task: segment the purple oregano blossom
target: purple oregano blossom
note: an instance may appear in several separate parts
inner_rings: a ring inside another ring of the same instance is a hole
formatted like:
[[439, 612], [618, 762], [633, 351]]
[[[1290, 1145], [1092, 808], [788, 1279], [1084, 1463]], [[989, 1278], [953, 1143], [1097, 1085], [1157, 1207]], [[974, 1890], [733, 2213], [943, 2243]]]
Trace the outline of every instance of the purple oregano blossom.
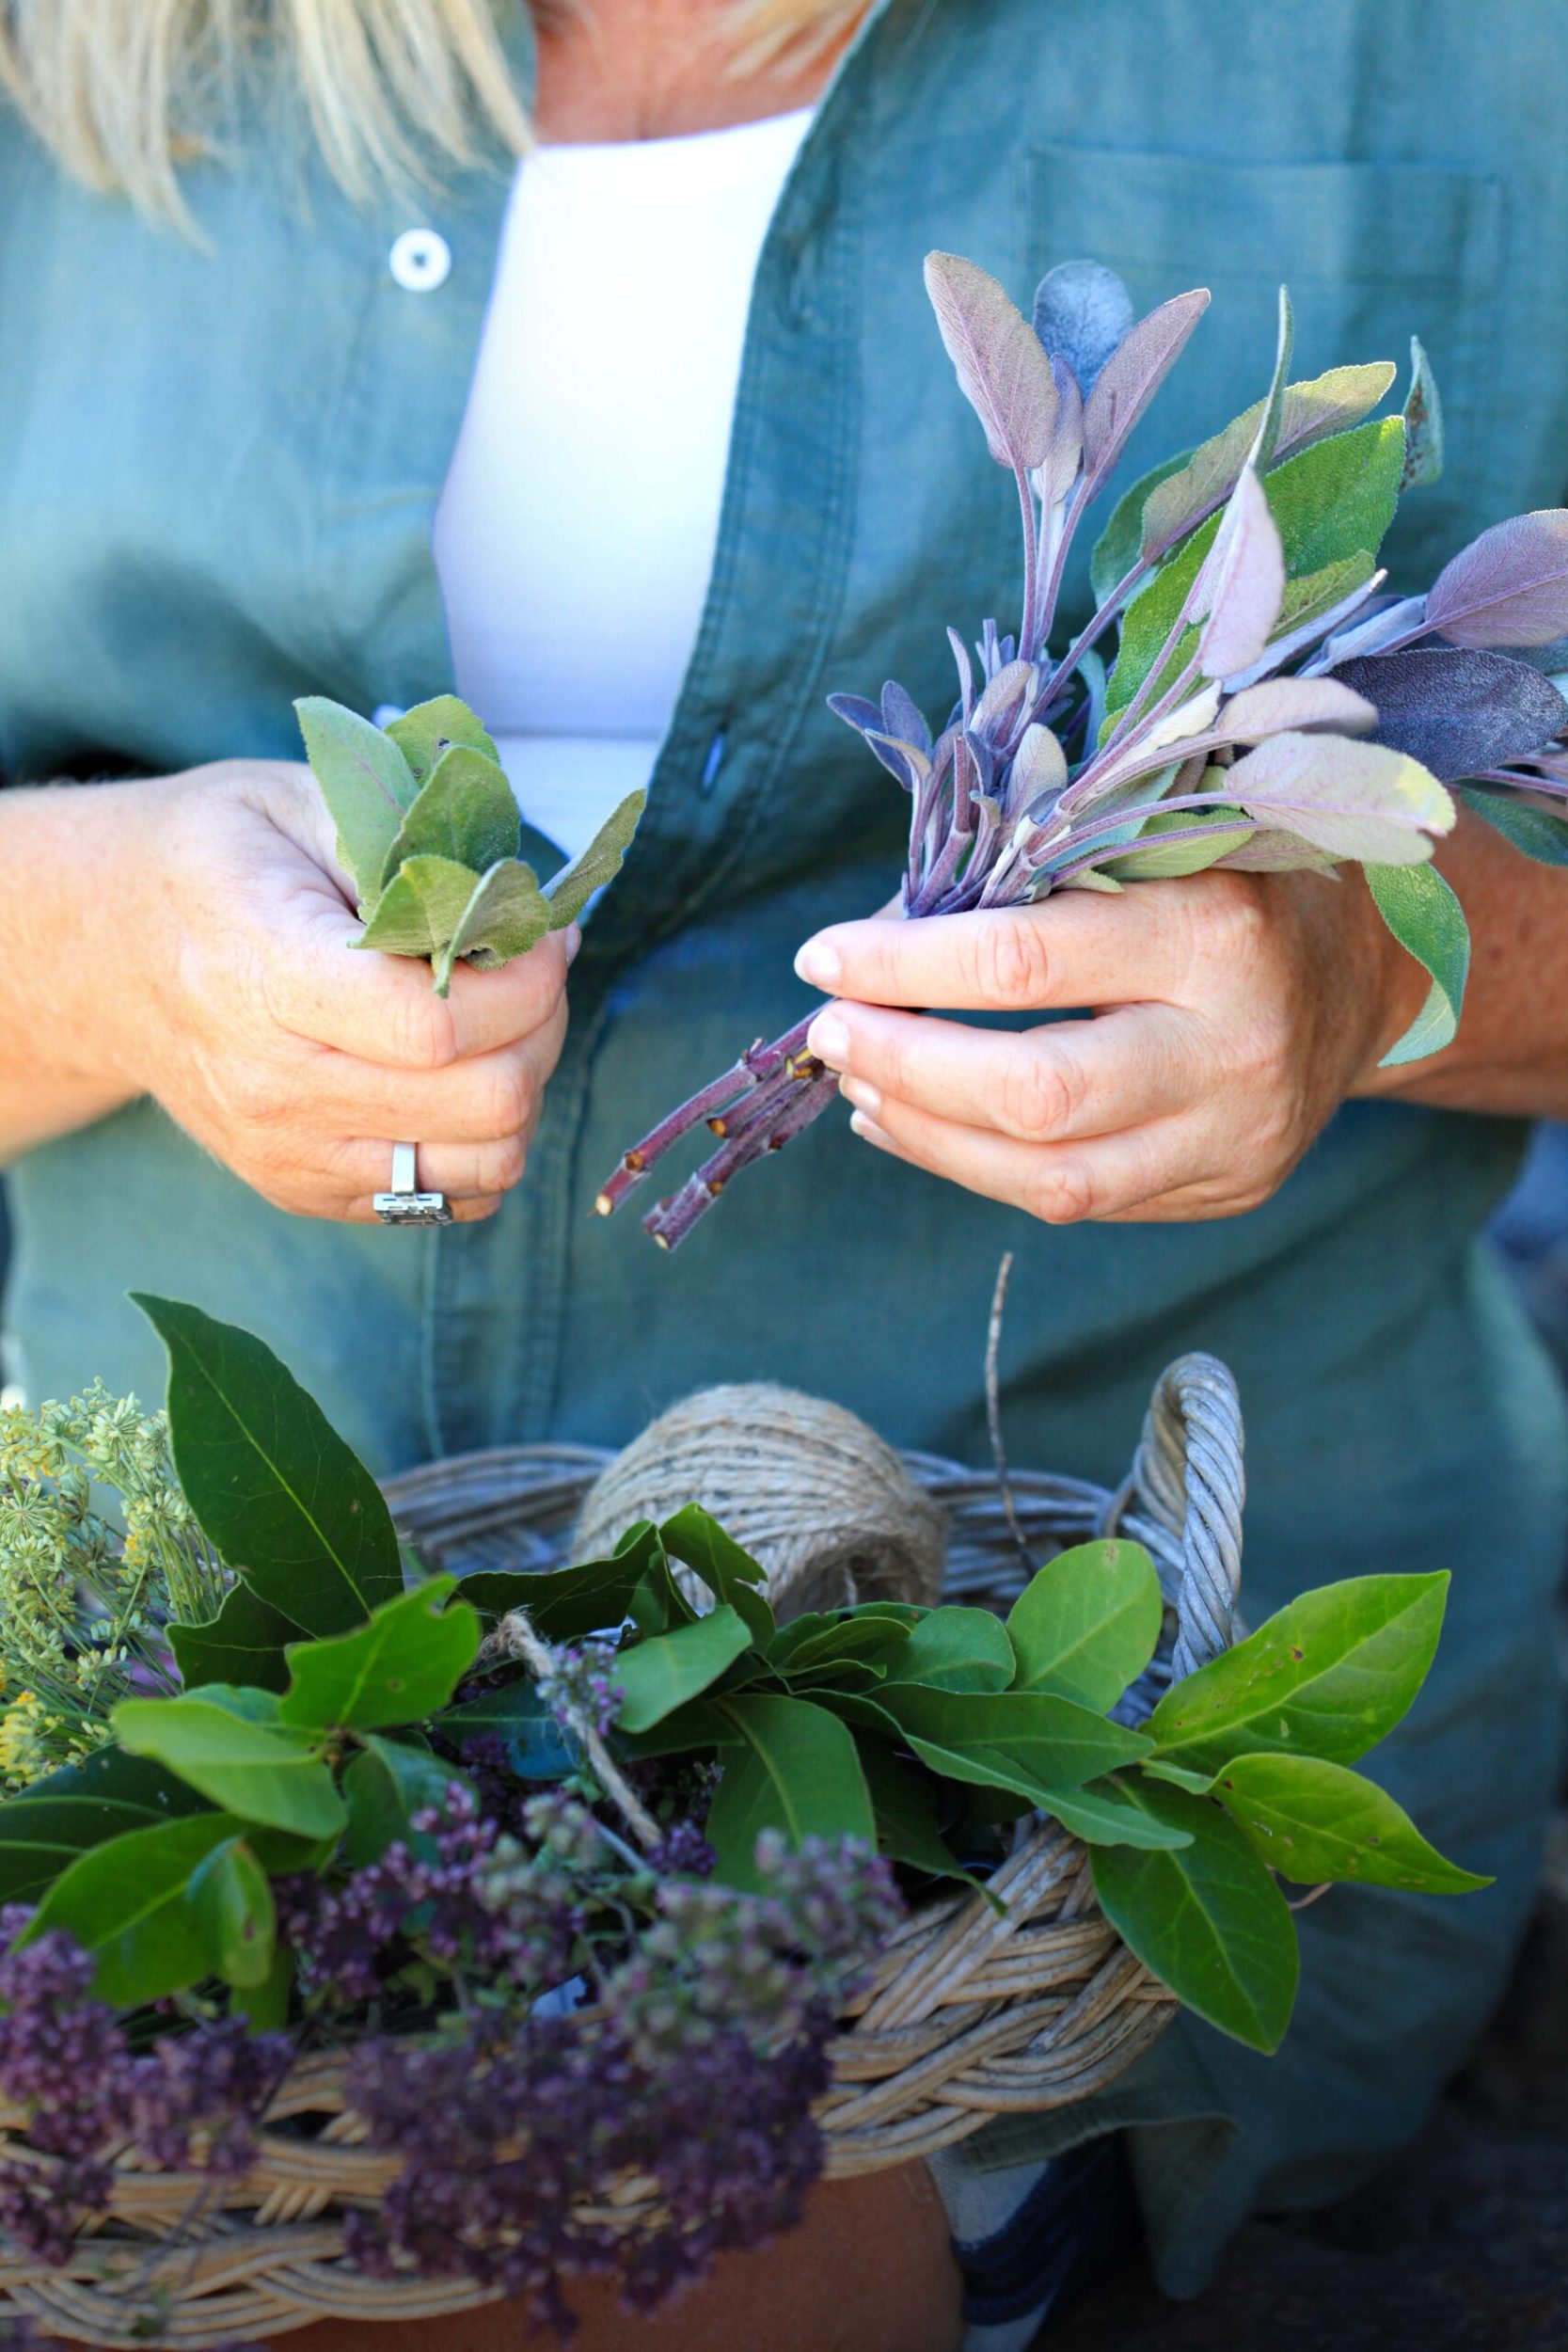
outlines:
[[[1135, 324], [1127, 289], [1101, 263], [1068, 262], [1045, 277], [1027, 322], [996, 281], [967, 260], [934, 253], [925, 275], [944, 343], [995, 458], [1016, 477], [1023, 537], [1022, 613], [1015, 635], [988, 620], [974, 653], [951, 628], [959, 695], [939, 734], [895, 681], [876, 701], [837, 693], [829, 700], [911, 797], [910, 853], [899, 898], [909, 918], [1017, 905], [1066, 887], [1106, 889], [1221, 866], [1256, 872], [1361, 863], [1390, 930], [1433, 975], [1430, 1004], [1390, 1059], [1416, 1059], [1452, 1036], [1464, 983], [1465, 935], [1458, 904], [1425, 860], [1457, 815], [1448, 784], [1529, 855], [1568, 863], [1568, 831], [1537, 802], [1568, 802], [1568, 706], [1545, 671], [1568, 662], [1568, 511], [1534, 513], [1497, 525], [1453, 559], [1426, 597], [1390, 595], [1375, 556], [1401, 493], [1441, 471], [1441, 414], [1421, 347], [1403, 416], [1367, 422], [1394, 380], [1391, 364], [1342, 367], [1307, 382], [1288, 382], [1293, 329], [1283, 289], [1277, 364], [1267, 396], [1208, 443], [1143, 477], [1118, 501], [1094, 555], [1095, 614], [1058, 659], [1048, 650], [1069, 551], [1085, 514], [1108, 485], [1131, 434], [1209, 304], [1206, 291], [1183, 293]], [[758, 1041], [629, 1150], [595, 1202], [608, 1216], [685, 1134], [705, 1122], [721, 1142], [701, 1168], [641, 1220], [661, 1247], [675, 1248], [739, 1170], [801, 1133], [833, 1100], [838, 1078], [806, 1050], [810, 1015], [772, 1042]]]

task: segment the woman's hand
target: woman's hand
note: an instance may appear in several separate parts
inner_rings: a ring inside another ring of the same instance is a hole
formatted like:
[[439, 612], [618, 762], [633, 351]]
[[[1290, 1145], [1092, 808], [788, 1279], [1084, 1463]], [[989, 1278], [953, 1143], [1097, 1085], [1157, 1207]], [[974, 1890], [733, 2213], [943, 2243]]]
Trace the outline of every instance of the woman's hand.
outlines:
[[[1315, 874], [1218, 874], [1128, 887], [1121, 896], [1064, 892], [1037, 906], [908, 922], [895, 917], [835, 926], [809, 940], [796, 961], [800, 976], [838, 999], [815, 1020], [808, 1044], [841, 1077], [859, 1135], [886, 1152], [1054, 1224], [1091, 1219], [1180, 1221], [1243, 1214], [1274, 1193], [1346, 1095], [1374, 1087], [1376, 1063], [1421, 1009], [1427, 976], [1392, 943], [1357, 871], [1338, 880]], [[1002, 1033], [888, 1008], [927, 1006], [1009, 1014], [1091, 1009], [1096, 1017]]]
[[566, 1026], [564, 978], [576, 934], [554, 935], [499, 972], [457, 969], [445, 1002], [434, 994], [428, 963], [353, 951], [360, 928], [335, 854], [334, 828], [309, 771], [287, 763], [227, 762], [150, 783], [16, 795], [18, 819], [72, 825], [91, 872], [99, 952], [74, 989], [72, 1061], [82, 1080], [86, 1116], [149, 1092], [187, 1132], [271, 1202], [298, 1216], [370, 1221], [372, 1194], [388, 1188], [392, 1142], [418, 1140], [420, 1184], [448, 1193], [458, 1219], [484, 1217], [516, 1182]]

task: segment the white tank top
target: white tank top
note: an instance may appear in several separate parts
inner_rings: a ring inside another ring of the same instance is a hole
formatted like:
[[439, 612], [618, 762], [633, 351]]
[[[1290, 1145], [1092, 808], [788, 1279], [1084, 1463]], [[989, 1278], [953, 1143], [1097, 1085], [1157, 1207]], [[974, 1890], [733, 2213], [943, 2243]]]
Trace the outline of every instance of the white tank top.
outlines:
[[459, 691], [493, 733], [526, 817], [572, 854], [626, 792], [648, 781], [694, 644], [714, 556], [732, 418], [752, 280], [770, 217], [811, 118], [805, 111], [712, 134], [645, 142], [544, 147], [519, 166], [500, 241], [496, 275], [463, 425], [436, 517], [434, 544]]

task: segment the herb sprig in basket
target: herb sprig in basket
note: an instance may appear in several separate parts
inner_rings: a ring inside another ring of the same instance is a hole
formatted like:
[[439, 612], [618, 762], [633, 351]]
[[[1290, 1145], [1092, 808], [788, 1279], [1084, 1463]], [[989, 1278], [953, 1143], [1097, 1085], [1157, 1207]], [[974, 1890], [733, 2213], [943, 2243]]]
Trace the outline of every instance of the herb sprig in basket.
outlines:
[[[70, 2265], [132, 2157], [229, 2199], [331, 2074], [380, 2168], [342, 2226], [361, 2274], [449, 2278], [531, 2297], [538, 2316], [566, 2326], [565, 2277], [610, 2269], [640, 2306], [790, 2221], [823, 2159], [816, 2109], [829, 2085], [834, 2039], [906, 1909], [1008, 1878], [1017, 1825], [1048, 1816], [1088, 1851], [1100, 1909], [1153, 1979], [1218, 2028], [1268, 2051], [1287, 2030], [1300, 1963], [1286, 1883], [1359, 1883], [1453, 1894], [1486, 1883], [1440, 1857], [1388, 1796], [1354, 1768], [1404, 1716], [1431, 1664], [1445, 1606], [1442, 1574], [1362, 1578], [1306, 1595], [1226, 1655], [1172, 1685], [1168, 1616], [1148, 1554], [1121, 1538], [1077, 1546], [1039, 1569], [1008, 1613], [875, 1602], [777, 1623], [753, 1563], [698, 1508], [631, 1528], [611, 1556], [559, 1571], [420, 1576], [373, 1481], [263, 1344], [186, 1305], [143, 1300], [170, 1351], [169, 1430], [102, 1397], [0, 1424], [0, 1648], [6, 1672], [11, 1791], [0, 1804], [0, 2231], [37, 2263]], [[68, 1441], [110, 1463], [120, 1432], [141, 1495], [157, 1498], [157, 1541], [91, 1522], [94, 1574], [83, 1576], [82, 1505]], [[55, 1664], [41, 1720], [24, 1681], [45, 1652]], [[614, 2182], [641, 2185], [619, 2218], [605, 2199]], [[675, 1566], [696, 1576], [712, 1605], [694, 1609]]]

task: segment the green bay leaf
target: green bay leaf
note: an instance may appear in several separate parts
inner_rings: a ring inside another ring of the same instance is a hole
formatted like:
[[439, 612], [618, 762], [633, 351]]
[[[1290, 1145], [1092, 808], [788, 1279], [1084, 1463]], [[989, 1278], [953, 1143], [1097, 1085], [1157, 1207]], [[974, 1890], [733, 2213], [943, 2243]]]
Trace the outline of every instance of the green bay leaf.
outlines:
[[759, 1693], [742, 1693], [712, 1703], [738, 1734], [739, 1745], [723, 1751], [721, 1777], [705, 1831], [718, 1857], [717, 1874], [725, 1883], [756, 1891], [764, 1883], [753, 1858], [757, 1839], [765, 1830], [778, 1831], [794, 1849], [812, 1837], [834, 1840], [852, 1836], [876, 1844], [875, 1816], [853, 1737], [832, 1711], [806, 1701]]
[[476, 1658], [482, 1633], [479, 1614], [465, 1599], [452, 1600], [458, 1581], [439, 1575], [380, 1605], [365, 1624], [343, 1634], [293, 1646], [287, 1657], [292, 1680], [278, 1710], [281, 1723], [311, 1730], [339, 1729], [373, 1730], [418, 1723], [445, 1707]]
[[1094, 1885], [1101, 1909], [1130, 1948], [1182, 2004], [1234, 2039], [1264, 2053], [1276, 2049], [1289, 2025], [1299, 1976], [1299, 1953], [1293, 1917], [1268, 1870], [1238, 1826], [1210, 1802], [1148, 1781], [1131, 1775], [1127, 1792], [1157, 1820], [1186, 1833], [1191, 1842], [1178, 1851], [1137, 1851], [1123, 1845], [1092, 1848]]
[[1422, 1836], [1398, 1804], [1376, 1785], [1350, 1769], [1308, 1755], [1256, 1754], [1238, 1756], [1215, 1777], [1212, 1793], [1243, 1829], [1268, 1866], [1300, 1885], [1346, 1881], [1438, 1894], [1470, 1892], [1494, 1883], [1448, 1861]]
[[736, 1609], [723, 1603], [695, 1622], [618, 1651], [609, 1673], [622, 1692], [618, 1726], [630, 1735], [647, 1731], [720, 1679], [752, 1645], [752, 1634]]
[[1152, 1658], [1163, 1622], [1163, 1599], [1152, 1560], [1143, 1547], [1117, 1537], [1069, 1548], [1039, 1569], [1010, 1610], [1006, 1628], [1018, 1661], [1014, 1689], [1051, 1691], [1102, 1714], [1114, 1706]]
[[121, 1701], [110, 1719], [117, 1740], [129, 1754], [150, 1756], [240, 1822], [254, 1822], [314, 1839], [332, 1836], [344, 1825], [344, 1809], [329, 1771], [303, 1735], [239, 1715], [216, 1701], [210, 1688], [196, 1695], [171, 1699]]
[[1435, 1573], [1356, 1578], [1306, 1592], [1244, 1641], [1170, 1689], [1147, 1725], [1161, 1759], [1215, 1773], [1243, 1753], [1299, 1753], [1351, 1765], [1390, 1732], [1407, 1712], [1430, 1668], [1442, 1625], [1449, 1576]]
[[401, 1557], [391, 1516], [376, 1484], [285, 1366], [260, 1340], [189, 1305], [135, 1293], [131, 1295], [157, 1328], [169, 1353], [168, 1415], [175, 1469], [198, 1522], [223, 1560], [241, 1571], [262, 1600], [314, 1636], [339, 1632], [364, 1620], [377, 1604], [403, 1590]]
[[117, 2008], [130, 2009], [185, 1989], [210, 1974], [212, 1963], [200, 1921], [185, 1896], [192, 1875], [212, 1850], [234, 1836], [240, 1825], [222, 1812], [205, 1812], [127, 1833], [81, 1855], [50, 1888], [21, 1941], [27, 1942], [56, 1929], [72, 1935], [95, 1959], [94, 1993]]

